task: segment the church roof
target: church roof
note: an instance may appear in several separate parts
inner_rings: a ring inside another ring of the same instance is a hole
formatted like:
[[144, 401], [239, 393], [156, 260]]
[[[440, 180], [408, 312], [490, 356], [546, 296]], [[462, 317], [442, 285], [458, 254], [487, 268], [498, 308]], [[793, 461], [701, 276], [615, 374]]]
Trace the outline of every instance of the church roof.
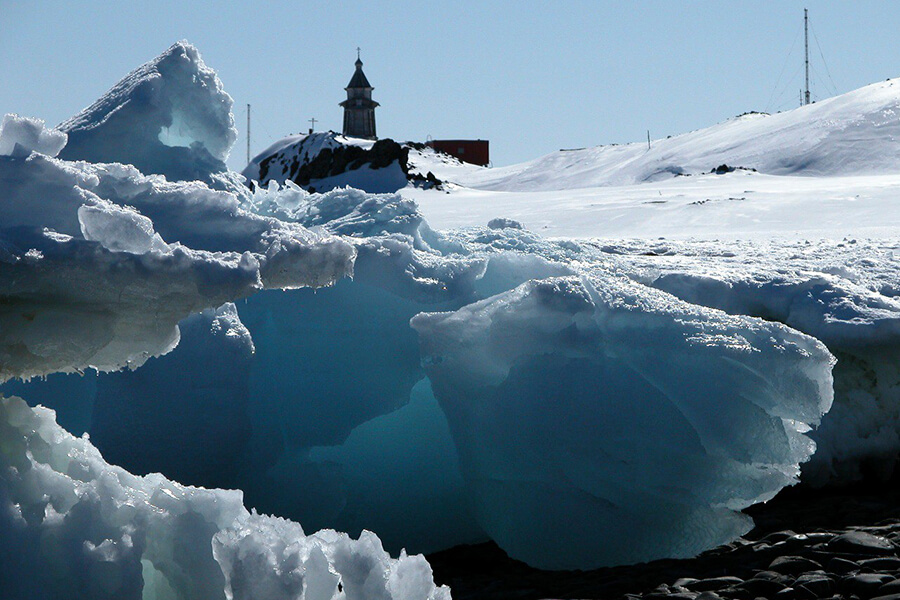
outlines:
[[371, 88], [373, 89], [362, 70], [362, 61], [358, 58], [355, 64], [356, 70], [346, 88]]

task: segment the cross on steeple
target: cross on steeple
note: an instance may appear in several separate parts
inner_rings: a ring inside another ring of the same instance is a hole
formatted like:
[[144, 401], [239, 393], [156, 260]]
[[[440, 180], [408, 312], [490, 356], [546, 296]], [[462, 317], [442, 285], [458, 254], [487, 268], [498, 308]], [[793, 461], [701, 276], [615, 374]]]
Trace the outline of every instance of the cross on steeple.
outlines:
[[358, 53], [357, 59], [360, 60], [360, 54], [361, 48], [359, 47], [357, 47], [357, 55]]

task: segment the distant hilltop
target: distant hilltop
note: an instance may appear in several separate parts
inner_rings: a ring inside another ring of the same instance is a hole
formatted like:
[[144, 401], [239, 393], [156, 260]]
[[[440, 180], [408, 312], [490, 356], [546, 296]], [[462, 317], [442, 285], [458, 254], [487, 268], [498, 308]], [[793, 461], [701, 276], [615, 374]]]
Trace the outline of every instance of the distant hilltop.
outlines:
[[254, 158], [241, 173], [250, 181], [265, 186], [270, 181], [283, 182], [290, 181], [309, 191], [324, 192], [340, 187], [348, 186], [374, 193], [393, 193], [410, 184], [426, 188], [440, 188], [443, 182], [428, 169], [433, 165], [447, 165], [459, 167], [463, 164], [451, 156], [416, 142], [399, 143], [389, 138], [377, 140], [349, 137], [331, 131], [284, 137]]
[[833, 176], [890, 174], [900, 171], [900, 79], [890, 79], [792, 110], [774, 114], [749, 112], [710, 127], [662, 139], [634, 143], [559, 151], [526, 163], [488, 170], [472, 171], [459, 177], [456, 182], [471, 188], [504, 191], [548, 191], [616, 185], [627, 185], [664, 180], [672, 177], [709, 173], [724, 165], [774, 175]]
[[748, 112], [710, 127], [662, 139], [625, 144], [561, 150], [522, 164], [488, 169], [470, 164], [426, 146], [410, 142], [400, 144], [388, 139], [376, 141], [343, 136], [330, 132], [284, 138], [253, 159], [242, 174], [259, 182], [291, 180], [304, 188], [322, 191], [347, 184], [371, 192], [395, 191], [409, 184], [445, 188], [448, 182], [474, 189], [504, 191], [548, 191], [637, 184], [713, 172], [723, 174], [738, 170], [774, 175], [827, 176], [896, 174], [900, 168], [900, 79], [891, 79], [788, 111], [775, 114]]

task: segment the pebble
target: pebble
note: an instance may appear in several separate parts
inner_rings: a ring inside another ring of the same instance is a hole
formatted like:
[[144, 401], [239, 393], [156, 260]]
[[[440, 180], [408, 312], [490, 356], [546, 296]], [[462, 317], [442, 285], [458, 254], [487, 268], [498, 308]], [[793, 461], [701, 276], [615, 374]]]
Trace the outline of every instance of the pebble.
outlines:
[[[877, 495], [860, 497], [841, 495], [814, 498], [821, 510], [836, 511], [836, 524], [819, 517], [805, 521], [809, 499], [804, 497], [772, 525], [780, 524], [780, 528], [768, 527], [773, 533], [754, 538], [753, 532], [742, 538], [692, 559], [656, 561], [645, 565], [600, 569], [595, 573], [560, 572], [558, 582], [565, 587], [565, 596], [531, 591], [523, 584], [520, 594], [495, 593], [485, 597], [486, 586], [473, 587], [469, 596], [454, 594], [460, 600], [506, 600], [510, 598], [608, 598], [629, 600], [900, 600], [900, 519], [895, 518], [900, 510], [900, 493], [883, 499], [880, 490]], [[510, 580], [523, 581], [519, 571], [513, 571]], [[848, 521], [862, 526], [846, 527]]]
[[882, 585], [893, 579], [891, 575], [875, 573], [869, 573], [844, 577], [839, 584], [840, 589], [845, 593], [869, 597], [873, 596], [873, 592], [877, 592]]
[[798, 574], [809, 571], [822, 570], [822, 565], [815, 561], [799, 556], [781, 556], [774, 559], [769, 566], [769, 570], [784, 574]]
[[859, 566], [877, 571], [886, 571], [895, 572], [900, 570], [900, 558], [891, 556], [889, 557], [882, 557], [863, 560], [859, 561]]
[[834, 538], [828, 545], [829, 549], [840, 552], [846, 552], [864, 554], [889, 554], [895, 551], [896, 548], [892, 542], [884, 537], [874, 535], [860, 531], [850, 531]]
[[747, 591], [755, 597], [769, 597], [779, 592], [787, 587], [785, 584], [775, 580], [758, 578], [754, 577], [737, 586], [735, 586]]
[[714, 591], [744, 583], [740, 578], [732, 576], [722, 576], [724, 577], [719, 577], [700, 580], [686, 584], [685, 586], [692, 591], [700, 592], [707, 591]]
[[794, 583], [794, 587], [801, 586], [814, 594], [818, 598], [823, 598], [831, 596], [835, 588], [835, 581], [824, 573], [806, 573], [797, 578]]
[[860, 568], [858, 563], [839, 557], [833, 557], [828, 561], [827, 566], [828, 571], [835, 574], [842, 575], [856, 571]]

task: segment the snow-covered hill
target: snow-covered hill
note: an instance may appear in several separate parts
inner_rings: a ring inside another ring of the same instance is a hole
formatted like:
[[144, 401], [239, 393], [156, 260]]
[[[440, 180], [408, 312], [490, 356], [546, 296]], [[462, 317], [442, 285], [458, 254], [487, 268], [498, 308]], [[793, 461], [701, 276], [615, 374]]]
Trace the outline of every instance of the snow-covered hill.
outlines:
[[271, 180], [279, 184], [290, 181], [310, 191], [326, 192], [339, 187], [349, 186], [371, 193], [387, 193], [394, 192], [410, 184], [428, 189], [441, 184], [430, 172], [429, 167], [436, 165], [448, 171], [461, 162], [414, 142], [398, 143], [389, 138], [375, 140], [347, 137], [330, 131], [288, 136], [276, 142], [258, 155], [243, 169], [242, 174], [247, 180], [266, 186]]
[[[900, 226], [900, 211], [895, 209], [900, 192], [900, 80], [888, 80], [801, 108], [772, 115], [750, 113], [711, 127], [654, 142], [650, 150], [645, 143], [605, 146], [554, 153], [523, 164], [491, 169], [461, 165], [429, 165], [436, 176], [445, 181], [445, 194], [409, 188], [402, 193], [416, 201], [433, 228], [448, 228], [481, 225], [496, 217], [511, 218], [546, 236], [577, 238], [595, 237], [768, 238], [875, 236], [893, 235]], [[721, 174], [710, 173], [724, 163], [735, 170]]]
[[435, 172], [436, 176], [465, 186], [484, 190], [527, 191], [565, 190], [599, 186], [624, 185], [664, 180], [679, 174], [696, 174], [708, 172], [723, 164], [757, 170], [766, 174], [824, 176], [896, 173], [900, 168], [900, 80], [894, 79], [873, 84], [820, 102], [777, 114], [748, 113], [705, 129], [653, 141], [650, 150], [645, 142], [558, 151], [532, 161], [507, 167], [491, 169], [473, 168], [454, 173]]

